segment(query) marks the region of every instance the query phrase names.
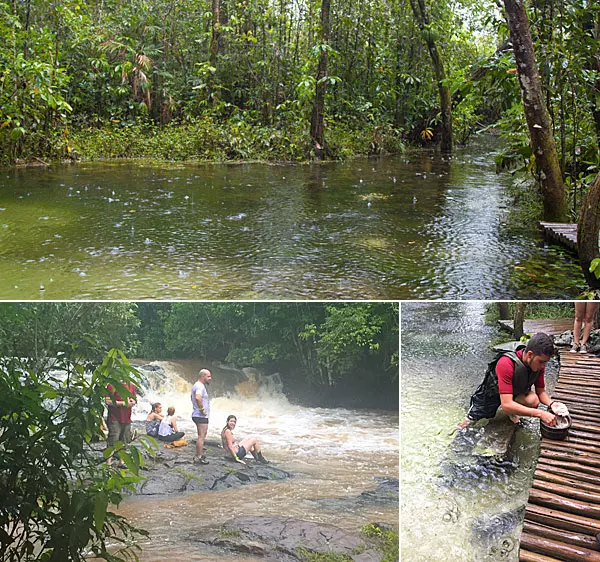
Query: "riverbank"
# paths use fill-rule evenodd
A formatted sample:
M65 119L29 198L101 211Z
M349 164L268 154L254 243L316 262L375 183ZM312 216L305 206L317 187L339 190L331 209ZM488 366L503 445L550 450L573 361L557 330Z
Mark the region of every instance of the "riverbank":
M10 158L11 150L3 150L0 164L8 166L30 164L36 166L67 161L107 159L147 159L160 161L227 163L269 162L286 163L310 162L314 160L313 143L303 123L291 123L287 126L269 127L243 119L223 121L209 116L161 125L151 122L105 121L90 127L74 127L63 135L56 135L49 138L33 135L24 140L18 159ZM405 150L400 131L389 125L360 124L353 127L346 124L333 122L326 127L327 148L323 156L326 160L343 160L359 156L400 152Z

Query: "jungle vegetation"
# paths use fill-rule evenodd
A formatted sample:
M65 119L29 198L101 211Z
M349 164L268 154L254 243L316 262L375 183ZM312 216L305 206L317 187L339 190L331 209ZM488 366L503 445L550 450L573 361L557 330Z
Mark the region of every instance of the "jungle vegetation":
M28 357L32 364L44 370L58 353L67 353L76 342L78 352L89 361L100 361L111 348L121 349L128 357L142 357L147 360L166 359L201 359L222 361L235 367L254 366L269 374L279 371L287 393L321 405L346 404L396 408L398 401L398 364L399 312L397 303L185 303L143 303L42 302L38 303L0 303L0 356ZM353 402L360 396L360 404Z
M581 263L593 288L597 281L590 269L600 271L597 246L599 181L587 192L600 166L600 6L593 0L370 0L362 3L345 0L301 0L297 1L179 0L3 0L0 4L0 151L3 164L53 158L146 157L174 160L307 160L399 151L408 144L438 145L448 153L480 131L494 130L506 137L505 151L497 157L498 169L519 168L535 176L547 221L580 219Z
M0 143L4 162L30 157L64 157L76 152L85 157L112 156L149 156L179 159L305 159L313 156L338 158L358 153L398 150L406 142L440 142L446 151L470 138L477 131L494 125L511 141L500 167L518 161L535 166L508 29L514 3L485 0L375 0L364 2L309 0L276 2L149 0L15 0L0 2ZM573 187L597 165L600 116L598 105L598 4L590 0L533 0L525 3L541 82L541 91L558 149L561 171Z

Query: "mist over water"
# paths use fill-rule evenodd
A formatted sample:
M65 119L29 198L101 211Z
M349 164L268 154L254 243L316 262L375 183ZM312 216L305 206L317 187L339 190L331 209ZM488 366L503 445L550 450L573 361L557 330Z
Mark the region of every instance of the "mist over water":
M366 523L377 522L398 526L398 506L340 504L340 500L377 488L376 478L398 478L399 430L399 415L388 411L312 408L290 404L284 394L260 388L255 396L242 396L232 388L221 396L211 395L211 414L207 440L220 442L220 433L229 414L235 414L239 420L234 433L237 437L253 435L260 439L265 456L280 468L294 473L294 478L214 492L205 492L167 497L133 497L126 499L118 511L152 533L150 539L142 543L142 561L162 561L167 557L184 562L200 560L233 562L262 560L260 557L206 553L193 537L200 527L221 524L241 515L277 515L334 525L348 531L359 533ZM175 405L179 428L186 432L185 438L196 438L196 430L191 418L190 384L176 362L156 362L166 369L167 376L163 384L153 388L145 388L133 413L134 420L144 420L152 402L160 401L163 406Z
M534 422L525 419L525 426L517 430L514 458L516 471L497 472L470 459L454 456L450 448L455 436L454 429L465 416L471 395L483 378L487 364L494 356L489 343L499 332L484 323L485 302L402 304L401 449L401 541L403 562L432 562L442 560L461 560L477 562L517 561L520 530L520 508L526 503L539 449L539 430ZM450 461L458 468L459 477L452 481L444 471ZM547 386L551 389L554 383L548 371Z

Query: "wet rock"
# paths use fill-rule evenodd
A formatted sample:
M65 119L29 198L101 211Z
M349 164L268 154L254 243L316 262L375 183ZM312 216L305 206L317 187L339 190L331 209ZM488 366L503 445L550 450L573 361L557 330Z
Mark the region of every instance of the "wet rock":
M276 560L282 562L302 560L304 552L336 554L349 556L356 562L380 562L383 556L373 549L355 533L349 533L334 526L278 516L249 516L237 518L227 523L217 531L213 530L201 531L202 535L196 537L197 541L213 546L220 546L237 553L250 553L264 557L265 561Z
M246 459L246 466L231 461L222 448L218 447L215 441L205 441L208 465L194 464L195 443L191 442L184 448L165 449L163 443L159 442L159 449L154 458L142 449L146 464L142 475L147 479L137 486L136 493L140 495L164 495L195 491L211 491L244 486L267 480L280 480L290 478L291 474L272 465L265 466L250 458Z
M314 501L322 507L330 509L334 511L353 509L377 505L386 505L397 506L399 502L399 483L398 479L388 478L375 478L377 485L376 490L363 492L357 496L352 496L341 498L324 498Z
M519 466L512 461L513 452L512 448L514 443L518 425L512 423L506 415L498 415L496 418L459 431L450 445L444 458L440 464L440 470L437 483L443 487L450 487L466 490L477 488L484 489L492 483L505 481Z
M382 558L381 554L376 551L372 550L367 550L359 554L351 556L354 562L381 562Z
M398 479L384 478L376 478L375 480L379 482L376 490L361 493L356 500L362 505L397 505L399 500L399 483Z
M588 341L589 352L596 354L600 352L600 329L595 329L591 331L589 336ZM555 345L559 346L563 346L570 347L574 342L572 330L568 330L559 335L554 337L554 341Z
M484 516L477 519L473 525L472 529L471 542L474 547L475 552L479 553L479 558L486 559L505 559L509 557L509 553L518 548L517 531L523 520L525 506L509 511L496 514L489 516Z

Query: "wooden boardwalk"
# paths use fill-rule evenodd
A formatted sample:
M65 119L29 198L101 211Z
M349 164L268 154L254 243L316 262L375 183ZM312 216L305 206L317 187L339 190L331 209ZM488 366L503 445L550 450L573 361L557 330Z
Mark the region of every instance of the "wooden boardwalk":
M570 318L560 318L546 319L524 320L524 333L533 334L540 332L553 336L559 335L568 330L573 330L574 317ZM498 322L501 327L511 333L514 332L514 320L499 320Z
M600 562L600 359L590 354L571 353L560 349L560 367L558 383L551 397L564 403L569 407L573 423L566 441L542 439L540 454L526 510L520 546L520 562Z
M546 238L552 242L560 244L576 254L578 253L577 234L577 223L561 223L539 222Z

